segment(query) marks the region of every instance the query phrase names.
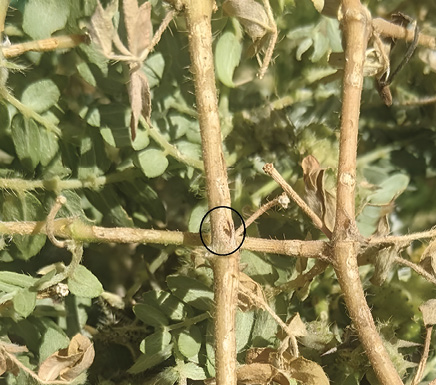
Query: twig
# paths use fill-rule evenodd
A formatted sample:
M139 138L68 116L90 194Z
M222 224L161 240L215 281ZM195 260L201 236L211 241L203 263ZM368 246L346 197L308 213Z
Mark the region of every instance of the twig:
M397 24L392 23L382 18L373 18L372 21L373 30L381 35L388 37L391 37L397 39L402 39L408 42L413 41L415 33L407 28ZM418 45L427 47L431 49L436 49L436 38L432 36L425 35L419 32Z
M26 42L18 44L14 44L9 46L2 47L3 54L5 58L10 58L18 56L30 51L43 52L52 51L58 49L64 49L73 48L79 45L88 41L88 35L72 34L70 35L58 36L45 39Z
M426 334L425 341L424 350L422 354L421 359L411 385L418 385L420 382L422 378L426 363L427 363L428 358L431 339L432 331L433 329L433 325L426 327Z
M394 236L374 237L370 238L367 242L371 245L376 244L394 244L400 246L401 248L406 246L416 240L431 238L436 237L436 228L427 231L410 234L399 236Z
M286 194L284 192L283 194L275 198L271 201L263 205L245 221L245 228L247 228L258 218L266 212L271 208L276 205L280 205L285 208L283 203L284 199L284 198L288 199ZM241 235L244 230L244 226L243 224L235 231L235 236L238 237Z
M264 172L272 177L281 187L288 195L304 212L313 221L314 225L318 228L329 238L331 238L331 231L325 226L323 222L316 214L306 203L284 179L280 174L275 168L272 163L267 163L263 168Z
M65 248L67 244L67 241L61 241L56 238L54 234L54 223L55 217L58 212L62 206L66 203L67 199L63 196L58 196L55 201L55 203L52 207L47 217L46 222L46 228L47 236L52 243L56 246L60 248Z
M429 273L424 269L420 266L410 261L400 257L395 257L394 261L397 263L401 264L410 268L420 275L428 281L435 285L436 285L436 279L433 275Z
M118 227L110 228L90 225L77 218L56 219L53 223L54 227L53 234L58 237L70 239L82 242L97 243L136 243L169 245L167 244L189 246L194 247L203 246L199 234L195 233L164 230L158 230ZM324 259L331 251L328 243L321 241L280 240L246 237L241 249L267 253L271 253L302 258L317 258ZM25 235L46 234L44 221L37 222L30 221L28 222L0 222L0 235Z
M268 68L271 61L274 50L278 36L277 28L272 10L268 0L263 0L264 6L269 22L268 28L270 31L268 34L270 35L268 39L268 46L265 52L264 59L263 57L262 65L257 75L259 79L263 78Z

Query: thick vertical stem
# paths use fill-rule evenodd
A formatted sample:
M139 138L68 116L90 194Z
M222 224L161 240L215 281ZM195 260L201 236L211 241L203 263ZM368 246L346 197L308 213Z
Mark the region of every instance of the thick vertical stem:
M213 4L213 0L185 0L185 6L189 35L189 45L191 60L191 70L194 76L196 100L201 133L203 157L206 180L206 186L209 208L220 206L230 206L231 202L227 176L227 171L222 149L222 143L215 80L212 45L211 19ZM213 264L214 274L214 285L216 312L214 317L215 323L216 382L220 385L226 384L236 385L236 346L235 327L238 285L239 261L239 254L235 253L228 256L216 257ZM218 253L225 254L235 249L235 231L230 209L217 209L211 212L211 249Z
M368 39L371 32L371 17L367 9L361 5L359 0L342 0L342 23L345 42L345 65L343 85L343 98L341 122L340 152L338 170L336 223L332 239L334 256L333 264L342 290L349 313L366 353L379 380L384 385L402 385L402 382L394 367L378 333L364 294L358 271L357 257L360 237L355 225L355 188L358 127L361 95L363 82L363 68Z

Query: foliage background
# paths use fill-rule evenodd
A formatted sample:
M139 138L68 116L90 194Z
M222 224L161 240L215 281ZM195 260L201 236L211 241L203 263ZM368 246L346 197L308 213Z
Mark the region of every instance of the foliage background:
M19 110L4 100L0 106L1 221L44 220L59 192L68 198L58 217L77 217L94 225L150 228L198 232L199 223L206 210L199 134L184 18L179 15L144 64L152 92L152 127L140 127L137 139L132 143L129 130L130 110L126 86L129 78L127 64L107 61L93 43L72 50L41 53L27 53L2 66L2 85L28 108ZM19 358L30 367L37 367L47 356L68 344L68 339L80 330L93 334L96 351L95 361L89 372L89 384L166 383L201 380L214 374L210 313L212 309L212 271L190 249L176 246L103 244L87 243L82 263L101 283L105 291L123 298L121 306L88 292L74 293L63 299L37 299L29 286L10 283L1 275L0 334L2 338L28 347L30 352ZM300 193L304 191L300 161L312 153L324 167L330 167L327 183L334 184L341 99L341 79L327 82L321 79L334 72L326 60L329 53L343 50L337 21L320 16L309 1L273 0L272 5L280 33L273 64L263 80L256 80L257 62L246 54L250 41L236 21L223 14L220 2L213 22L220 108L225 152L229 170L233 207L246 217L281 191L262 171L263 164L270 161ZM436 162L434 104L405 105L409 101L434 95L435 69L430 51L420 48L392 85L394 104L390 109L382 104L371 78L365 80L360 125L358 169L360 181L358 191L359 227L366 237L375 232L379 218L389 212L392 230L399 234L431 228L436 220L434 193ZM377 383L351 327L332 268L328 270L305 287L290 287L271 298L271 305L284 321L298 311L310 333L301 340L303 356L321 363L333 384ZM375 268L362 265L361 274L373 312L400 372L410 376L410 362L419 362L419 350L403 341L422 343L423 326L418 306L433 295L433 288L407 268L393 268L381 287L369 283ZM12 1L4 30L12 44L70 33L83 33L97 2L59 2L52 0ZM41 267L57 262L70 263L71 255L48 242L45 236L3 236L0 269L34 277ZM248 235L281 239L314 239L323 238L295 206L285 210L273 210L248 229ZM243 271L266 288L280 287L298 276L306 268L293 258L242 252ZM238 314L238 346L241 363L248 347L278 346L277 326L269 315L258 310ZM418 19L422 29L433 35L435 6L432 2L387 0L367 3L373 15L385 17L398 10ZM166 4L152 0L152 19L155 29L166 14ZM417 243L401 253L417 263L425 244ZM29 380L22 372L16 377L9 373L2 381L8 384L27 384ZM434 352L430 354L427 381L436 377ZM391 59L397 63L406 48L399 42ZM30 120L29 109L41 115L43 121ZM21 182L5 188L6 179L19 178ZM336 353L322 355L336 346ZM34 188L42 180L43 188Z

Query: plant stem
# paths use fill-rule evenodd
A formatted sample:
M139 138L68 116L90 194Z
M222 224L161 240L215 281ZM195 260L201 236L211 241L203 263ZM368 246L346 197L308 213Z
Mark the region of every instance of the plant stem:
M227 170L223 152L213 57L212 44L211 18L214 4L214 0L184 0L189 38L189 46L191 61L191 70L194 77L195 91L202 144L202 148L209 210L219 206L231 206L231 201L227 175ZM214 281L214 290L216 309L214 317L215 325L215 356L216 384L236 385L237 381L236 370L236 337L235 333L238 287L239 263L239 252L226 256L217 258L213 261ZM223 254L230 252L236 248L235 230L231 210L221 209L211 211L211 248L218 253Z
M343 292L349 314L358 333L359 337L376 375L382 385L403 385L401 380L393 365L380 337L377 332L371 312L366 302L365 296L360 279L357 261L357 255L360 248L360 235L355 224L355 198L357 142L361 95L363 83L363 68L367 44L371 30L371 16L366 8L361 5L359 0L342 0L342 7L343 18L342 22L345 44L345 64L342 97L343 101L342 105L340 147L337 183L337 205L335 226L332 239L333 245L333 265L340 285Z

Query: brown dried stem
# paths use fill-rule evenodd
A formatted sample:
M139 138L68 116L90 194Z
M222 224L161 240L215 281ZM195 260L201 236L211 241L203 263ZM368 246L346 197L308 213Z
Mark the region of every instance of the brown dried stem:
M426 363L427 363L428 358L433 326L431 325L426 328L426 333L424 349L421 358L420 362L418 366L417 371L414 377L411 385L418 385L422 379Z
M317 215L306 203L295 191L284 179L280 174L275 168L272 163L267 163L263 168L264 172L273 178L281 187L296 204L303 210L305 214L309 216L313 222L315 226L321 230L328 238L331 238L331 231L326 227L321 219Z
M377 332L370 310L367 304L358 271L357 255L360 249L360 237L355 224L355 189L357 142L361 95L363 82L363 69L368 40L371 34L371 16L366 8L362 6L359 0L342 0L342 23L345 45L345 65L343 82L340 147L337 183L337 205L335 227L333 234L333 265L340 285L343 292L348 311L376 375L382 385L400 385L402 382L392 363L380 337Z
M226 164L223 155L221 134L212 46L211 18L214 4L213 0L184 0L189 38L189 46L191 61L191 70L194 76L195 91L202 144L202 149L206 181L206 187L209 209L219 206L231 206L231 200L228 184ZM237 303L239 264L239 251L225 257L218 257L213 261L214 281L214 288L216 311L214 318L215 324L215 358L216 380L218 385L225 384L236 385L237 381L236 370L236 339L235 330ZM221 209L211 211L211 248L218 253L223 254L235 249L236 245L234 225L230 210Z

